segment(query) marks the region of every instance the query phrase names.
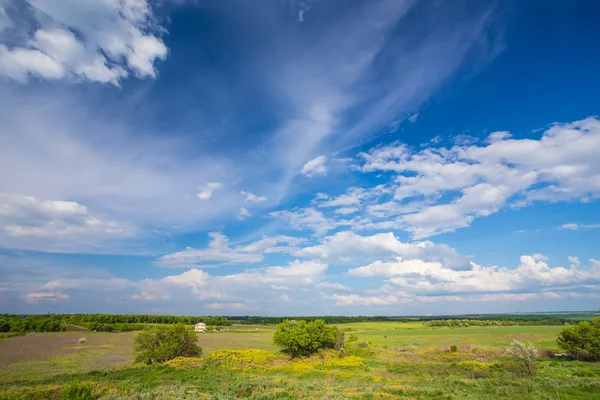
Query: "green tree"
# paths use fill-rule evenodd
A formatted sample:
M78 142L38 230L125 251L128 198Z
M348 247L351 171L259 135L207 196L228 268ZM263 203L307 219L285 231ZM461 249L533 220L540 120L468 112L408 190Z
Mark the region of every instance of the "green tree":
M558 346L562 349L571 353L577 358L579 358L583 352L588 351L594 358L600 358L600 318L593 318L592 320L582 322L577 325L569 326L565 327L559 334L557 340Z
M331 348L335 346L336 342L336 327L328 325L322 320L316 320L309 322L302 320L285 320L277 326L273 338L273 343L281 347L293 357L304 355L309 355L323 348Z
M135 338L135 362L142 362L147 364L164 362L179 356L188 357L196 357L201 355L202 349L197 342L196 332L188 331L183 323L175 325L156 325L148 328L138 334Z

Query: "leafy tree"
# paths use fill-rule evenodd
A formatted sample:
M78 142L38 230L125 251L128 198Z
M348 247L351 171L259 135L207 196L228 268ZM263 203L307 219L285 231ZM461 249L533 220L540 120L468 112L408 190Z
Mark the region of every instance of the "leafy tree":
M578 358L586 351L596 358L600 358L600 318L593 318L592 320L582 322L577 325L564 327L557 339L558 346L564 350L569 352Z
M336 344L336 338L338 335L336 332L336 327L328 325L322 320L316 320L309 322L302 320L285 320L277 326L273 338L274 344L280 346L293 357L304 355L309 355L323 348L333 348Z
M135 338L135 361L148 364L164 362L179 356L186 357L196 357L201 355L202 349L198 344L195 332L187 330L184 324L177 324L175 325L156 325L148 328L138 334Z

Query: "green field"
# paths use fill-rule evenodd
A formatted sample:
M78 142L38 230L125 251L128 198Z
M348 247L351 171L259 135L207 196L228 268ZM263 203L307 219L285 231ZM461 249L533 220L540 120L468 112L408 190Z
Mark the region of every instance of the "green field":
M204 350L202 359L150 366L132 365L134 332L116 333L73 332L35 333L0 341L0 399L38 399L61 398L61 393L89 387L99 399L228 399L241 398L264 399L366 399L370 398L459 399L600 399L600 364L544 358L539 358L536 375L532 378L522 376L516 366L506 359L502 350L511 339L532 341L538 348L557 349L555 340L561 326L426 327L420 322L369 322L337 325L365 343L360 353L342 358L330 351L305 359L291 361L281 355L272 343L273 326L251 326L235 325L226 331L198 334L198 341ZM213 353L220 354L225 363L214 362L211 352L225 349L257 349L261 351ZM458 352L452 353L447 350L452 343L458 345ZM81 336L86 336L86 344L78 344Z

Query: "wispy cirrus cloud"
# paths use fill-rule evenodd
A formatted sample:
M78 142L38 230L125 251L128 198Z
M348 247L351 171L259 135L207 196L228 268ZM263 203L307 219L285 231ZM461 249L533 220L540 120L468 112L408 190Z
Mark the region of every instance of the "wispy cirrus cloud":
M560 229L573 230L581 230L592 229L596 229L600 228L600 224L588 224L570 223L566 223L568 224L564 224L559 227Z

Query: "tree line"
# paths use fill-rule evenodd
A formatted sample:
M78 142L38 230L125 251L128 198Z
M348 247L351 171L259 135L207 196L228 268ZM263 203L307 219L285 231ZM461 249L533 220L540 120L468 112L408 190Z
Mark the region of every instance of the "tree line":
M563 325L576 324L580 322L576 320L570 320L558 318L521 318L517 319L437 319L424 322L424 325L431 327L458 327L481 326L558 326Z
M202 322L211 326L231 326L231 321L222 316L182 316L134 314L52 314L30 315L2 314L0 318L0 332L54 332L65 330L68 325L83 326L91 330L100 331L110 331L114 330L127 331L144 329L145 324L181 324L190 325Z
M319 320L323 320L326 324L354 323L359 322L408 322L418 320L420 318L404 318L381 316L298 316L276 317L252 316L232 316L227 318L233 322L254 325L264 325L279 324L287 320L302 320L308 322Z

